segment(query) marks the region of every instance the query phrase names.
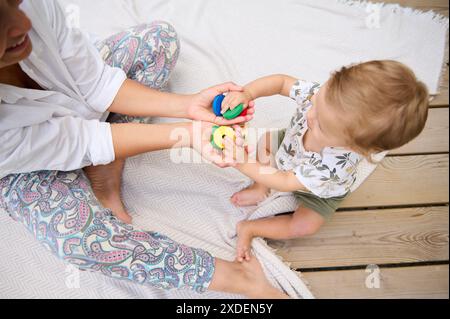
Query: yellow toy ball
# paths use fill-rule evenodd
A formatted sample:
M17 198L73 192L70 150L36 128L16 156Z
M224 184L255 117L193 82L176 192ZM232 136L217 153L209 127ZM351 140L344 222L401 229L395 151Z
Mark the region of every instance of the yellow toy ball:
M224 149L224 146L223 141L225 137L228 137L232 139L235 139L236 135L234 129L230 127L224 126L220 126L222 127L215 126L213 128L211 140L211 144L216 148L222 150Z

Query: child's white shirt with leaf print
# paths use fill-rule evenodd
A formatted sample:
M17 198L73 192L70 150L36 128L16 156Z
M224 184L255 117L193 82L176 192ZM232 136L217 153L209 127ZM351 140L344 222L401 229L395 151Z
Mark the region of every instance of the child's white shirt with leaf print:
M305 186L310 192L319 197L324 198L340 197L348 193L356 180L357 169L358 165L363 158L360 154L342 148L332 147L326 147L319 153L308 151L303 147L303 138L308 129L306 114L312 106L311 97L318 92L320 88L320 84L302 80L298 80L293 86L290 92L290 97L297 102L298 106L289 126L286 130L285 136L276 154L276 162L279 170L288 171L292 170L301 184Z

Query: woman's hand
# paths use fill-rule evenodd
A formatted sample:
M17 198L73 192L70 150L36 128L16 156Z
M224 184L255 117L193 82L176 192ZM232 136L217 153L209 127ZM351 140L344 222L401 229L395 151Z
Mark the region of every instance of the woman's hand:
M248 104L247 116L240 116L232 120L227 120L222 117L219 117L215 115L212 109L212 103L215 97L218 95L230 92L241 92L243 88L233 83L229 82L224 84L212 87L192 96L188 105L188 118L193 120L210 122L220 126L225 125L233 125L247 122L253 119L254 109L254 102L250 101Z

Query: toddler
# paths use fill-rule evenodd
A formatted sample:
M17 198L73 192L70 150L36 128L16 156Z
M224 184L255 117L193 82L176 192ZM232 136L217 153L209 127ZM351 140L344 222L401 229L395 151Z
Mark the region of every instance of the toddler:
M399 62L388 60L367 62L343 68L335 73L323 84L301 80L285 75L274 75L261 78L247 85L243 92L228 93L223 103L223 111L241 103L247 104L260 97L279 94L293 98L299 104L287 129L267 133L258 144L258 161L250 161L247 152L243 151L244 159L238 159L236 150L243 150L243 139L238 126L236 142L226 138L225 156L234 156L237 162L236 168L255 181L252 186L231 196L232 204L239 206L253 206L265 199L271 190L294 193L301 204L293 214L251 221L241 221L237 227L238 240L237 249L237 260L250 260L250 247L253 236L275 239L290 239L314 234L330 218L347 195L356 179L358 165L364 157L372 162L372 155L378 152L395 149L411 141L423 130L428 114L428 90L408 67Z

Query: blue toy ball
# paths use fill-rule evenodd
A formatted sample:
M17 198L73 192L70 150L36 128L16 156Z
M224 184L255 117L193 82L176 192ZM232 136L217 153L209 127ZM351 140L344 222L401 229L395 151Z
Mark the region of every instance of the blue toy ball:
M213 101L213 112L214 112L216 116L222 116L221 111L221 109L222 103L225 97L226 96L222 94L217 96L216 96L214 100Z

